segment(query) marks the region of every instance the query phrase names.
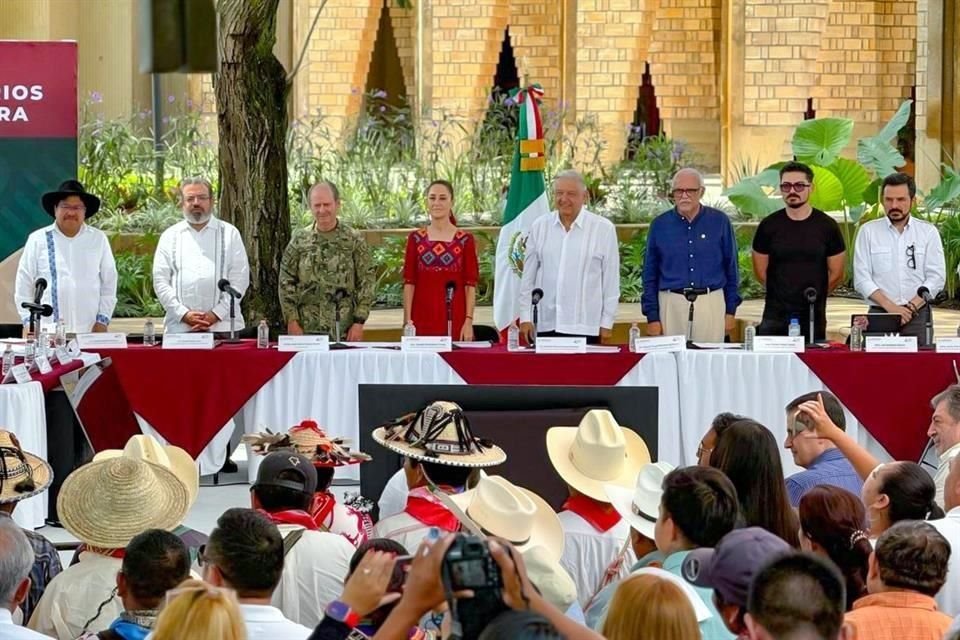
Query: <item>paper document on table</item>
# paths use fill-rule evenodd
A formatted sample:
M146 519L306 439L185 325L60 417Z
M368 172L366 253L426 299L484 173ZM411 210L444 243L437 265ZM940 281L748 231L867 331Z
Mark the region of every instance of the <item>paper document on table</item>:
M586 345L586 353L619 353L621 348L617 345Z
M400 342L381 342L371 341L369 342L344 342L345 345L351 348L360 349L389 349L400 350Z
M465 341L459 341L452 344L458 348L479 349L486 349L492 347L492 343L488 341L471 342Z
M743 349L743 343L724 343L702 342L693 342L694 346L703 349L716 349L739 350Z
M7 345L11 345L11 350L14 355L22 357L25 353L26 349L26 340L22 339L5 339L0 341L0 352L5 351Z

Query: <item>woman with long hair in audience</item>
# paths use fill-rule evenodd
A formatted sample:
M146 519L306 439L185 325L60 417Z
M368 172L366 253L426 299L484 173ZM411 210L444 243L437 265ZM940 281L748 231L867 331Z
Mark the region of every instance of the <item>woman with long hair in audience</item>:
M872 548L868 538L865 509L859 497L844 489L835 486L821 485L810 489L801 499L798 507L800 524L799 538L802 549L828 557L840 570L846 582L846 608L850 612L854 601L867 594L868 563Z
M878 465L865 479L862 492L862 500L867 510L870 538L876 538L894 524L903 520L933 520L945 517L943 511L936 502L936 488L933 478L918 464L913 462L897 461Z
M694 608L686 594L675 584L658 576L647 574L630 576L619 585L611 601L601 634L608 640L699 640L701 635Z
M745 526L758 526L778 536L795 548L799 548L797 515L790 505L786 490L778 443L773 435L766 427L751 419L744 419L731 424L720 436L710 458L710 465L725 473L735 486Z
M429 216L429 224L410 233L407 240L403 272L404 283L403 294L404 326L412 324L418 336L444 336L448 335L447 316L447 297L452 293L450 305L452 340L470 341L474 339L473 318L479 272L476 244L472 235L458 228L452 212L454 193L452 184L444 180L433 180L426 190L427 209ZM447 291L452 282L453 292Z
M192 579L183 582L175 589L167 593L167 603L158 618L152 636L152 640L247 640L246 630L236 597L232 591L211 585L199 580Z

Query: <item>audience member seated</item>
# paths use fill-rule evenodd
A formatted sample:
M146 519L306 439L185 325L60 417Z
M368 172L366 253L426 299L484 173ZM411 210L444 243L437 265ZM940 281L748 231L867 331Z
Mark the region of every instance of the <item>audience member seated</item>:
M325 606L340 594L355 548L344 536L324 531L307 511L314 496L317 484L316 470L310 460L297 452L272 452L262 459L255 484L251 488L251 506L263 512L278 528L283 540L283 568L279 583L272 591L272 604L287 618L299 624L312 628L321 620Z
M927 433L932 442L939 457L937 470L934 479L936 490L936 499L939 506L944 507L944 488L949 469L949 462L960 454L960 385L955 384L950 386L932 399L931 405L934 410Z
M653 575L635 575L627 578L621 583L611 601L609 611L603 626L602 633L609 640L633 640L641 638L645 640L695 640L701 637L694 608L682 589L669 580Z
M750 640L844 640L843 629L845 602L844 579L829 561L809 553L793 553L771 560L753 578L748 597L747 614L745 618Z
M619 425L608 410L590 410L576 427L561 426L549 428L546 437L547 450L552 466L568 487L569 497L564 503L559 514L565 537L561 566L574 578L580 605L584 610L605 586L625 574L636 558L626 545L630 527L611 504L603 486L611 484L630 489L634 487L639 470L651 461L649 451L643 439L633 430Z
M103 450L94 456L94 461L123 456L130 457L161 466L171 471L187 487L189 499L188 511L195 503L199 493L199 469L194 459L183 449L175 446L163 445L151 435L133 435L122 450ZM207 543L207 535L181 524L172 532L181 539L188 548L192 562L196 560L199 547ZM79 554L75 553L70 565L76 564L79 559Z
M615 485L605 485L605 490L613 506L630 527L630 545L638 560L629 570L631 574L651 566L660 567L665 556L656 548L655 535L655 524L659 511L663 479L674 467L670 463L659 462L644 465L637 476L636 485L632 491ZM598 631L602 626L610 602L620 582L615 582L603 588L592 601L585 613L587 625Z
M349 440L341 437L332 438L312 420L305 420L285 434L260 433L247 435L242 438L243 442L250 445L253 452L262 455L277 451L295 451L309 458L316 469L317 487L308 511L320 527L330 532L342 535L356 547L366 541L372 533L373 527L369 514L370 503L359 496L349 504L339 503L330 489L336 468L366 462L372 459L368 454L349 450Z
M845 431L846 422L844 410L838 399L831 392L822 391L805 394L794 399L786 407L787 436L783 446L792 452L794 462L805 470L792 475L785 480L791 506L797 507L803 494L818 485L833 485L847 490L859 496L863 481L841 451L829 440L818 437L811 419L799 410L801 404L821 398L826 413L838 429Z
M710 459L710 464L725 474L735 486L743 522L747 526L759 526L780 537L795 548L799 548L798 523L795 512L788 501L779 451L775 437L766 427L749 418L730 425L719 439Z
M167 592L189 578L190 557L187 548L180 537L170 532L154 529L136 535L126 547L120 571L116 576L117 592L125 609L107 630L82 636L82 640L144 640L155 626L160 607Z
M82 543L79 562L67 568L50 582L29 622L31 628L56 638L73 639L85 633L104 631L124 610L123 602L117 595L117 575L121 570L125 548L135 536L149 529L173 530L180 525L189 508L189 491L179 478L166 468L125 456L87 463L74 471L63 481L57 502L58 512L64 528Z
M751 527L743 529L735 529L723 537L713 549L695 549L685 558L682 569L684 577L693 584L699 587L713 590L713 602L728 630L737 637L742 637L747 631L745 620L749 587L753 578L768 561L791 552L791 547L782 539L759 527Z
M829 558L843 574L846 587L846 605L848 612L857 599L866 595L868 566L872 547L868 538L865 509L859 497L840 487L824 485L814 487L805 493L799 503L800 533L801 549Z
M845 618L849 640L902 640L906 638L921 640L941 640L953 621L948 615L938 611L934 597L945 582L951 549L949 543L929 523L914 521L897 523L883 533L877 541L876 549L871 557L868 578L868 595L858 599Z
M11 520L14 511L21 500L40 494L49 487L53 479L53 474L49 465L39 457L30 453L23 451L16 437L12 432L0 429L0 504L0 520ZM23 621L29 620L47 585L62 569L59 555L52 543L40 534L24 529L25 534L33 550L33 563L30 573L30 589L20 606Z
M695 466L672 470L664 479L662 497L655 529L655 539L659 550L665 554L663 569L683 579L682 564L692 550L702 547L713 547L739 523L740 519L736 490L730 480L721 472L713 468ZM711 617L699 623L704 640L726 639L732 638L714 605L711 590L704 588L697 588L700 597L711 613Z
M31 587L30 574L34 565L34 556L32 547L24 531L10 518L0 518L0 573L0 638L7 640L35 640L44 639L48 640L48 636L14 624L13 614L27 598Z
M283 538L277 526L263 513L248 509L230 508L220 516L207 544L201 553L204 580L213 585L235 590L247 635L254 640L302 640L310 635L311 629L288 618L281 609L273 605L285 570L285 555L291 543ZM312 580L304 584L304 594L315 588ZM349 546L340 536L334 536L340 541Z
M911 462L892 462L877 466L865 481L861 498L866 507L871 537L875 538L894 524L903 520L932 520L944 517L944 513L935 500L936 492L933 479L919 464Z
M939 610L950 616L960 616L960 457L955 457L950 462L950 471L945 482L944 500L947 513L942 519L932 520L928 523L935 527L944 538L950 543L951 549L946 582L935 597Z
M697 457L697 463L701 466L710 466L710 457L716 445L717 440L730 425L740 420L746 419L747 417L727 412L716 415L713 420L710 427L701 440L696 453Z
M442 502L436 493L450 495L463 492L481 468L495 466L506 460L506 453L491 442L475 436L461 408L454 403L441 401L433 403L416 414L409 414L376 429L372 435L379 444L404 456L404 471L409 489L404 510L379 521L375 528L375 536L394 539L408 549L416 549L432 527L444 532L459 531L460 524L456 517Z
M260 636L247 631L235 593L230 590L216 587L198 580L187 580L167 594L167 603L160 614L150 640L249 640L257 640L262 637L283 637L278 635L268 636ZM291 639L298 636L290 634Z

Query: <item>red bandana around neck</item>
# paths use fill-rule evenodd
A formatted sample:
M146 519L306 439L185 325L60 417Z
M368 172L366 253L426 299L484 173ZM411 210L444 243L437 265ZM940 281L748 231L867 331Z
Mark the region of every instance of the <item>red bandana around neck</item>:
M327 522L327 519L331 514L336 504L336 498L330 492L316 492L313 497L309 508L310 514L319 526Z
M410 491L406 503L405 512L424 524L442 529L451 532L460 530L460 522L441 502L424 487L419 487ZM446 493L457 493L456 489L449 487L438 487Z
M272 520L277 525L284 524L302 526L307 530L314 531L319 529L318 524L312 515L302 510L288 510L273 512L268 512L259 510Z
M580 516L598 531L602 533L607 531L620 522L621 518L618 512L608 503L601 502L585 495L570 496L562 505L561 510L568 510Z
M75 553L77 557L84 552L91 552L103 556L119 559L123 559L125 555L125 548L111 549L106 549L90 546L86 544L80 544L77 548Z

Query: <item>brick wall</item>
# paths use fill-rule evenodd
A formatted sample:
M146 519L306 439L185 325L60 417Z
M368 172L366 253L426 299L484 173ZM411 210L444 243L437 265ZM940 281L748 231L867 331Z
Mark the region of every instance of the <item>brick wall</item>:
M417 14L415 8L402 8L398 5L397 0L389 0L389 11L402 69L409 104L413 105L416 92L416 67L415 63L416 41L416 18Z
M512 0L510 4L509 27L510 34L521 82L533 82L541 84L545 93L544 101L546 105L559 105L561 88L561 55L563 44L561 29L561 0L546 1L542 0Z

